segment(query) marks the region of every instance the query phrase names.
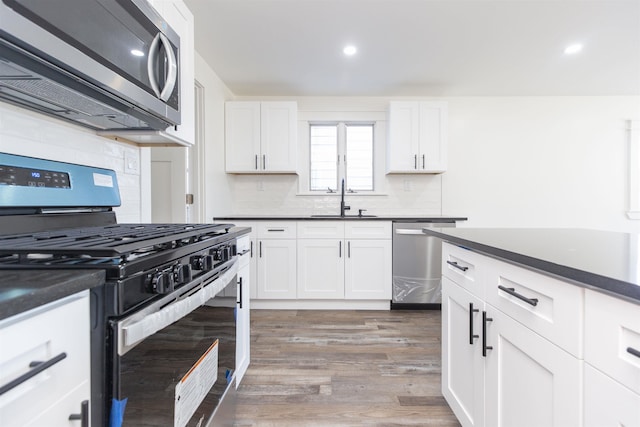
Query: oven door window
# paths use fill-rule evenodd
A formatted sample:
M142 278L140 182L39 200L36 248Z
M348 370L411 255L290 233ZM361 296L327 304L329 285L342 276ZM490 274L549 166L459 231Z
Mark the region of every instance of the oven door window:
M191 426L204 425L214 411L232 379L235 368L236 333L235 314L235 301L231 301L228 307L202 306L178 321L148 337L123 356L114 356L113 398L117 400L126 399L122 426L160 425L165 426Z

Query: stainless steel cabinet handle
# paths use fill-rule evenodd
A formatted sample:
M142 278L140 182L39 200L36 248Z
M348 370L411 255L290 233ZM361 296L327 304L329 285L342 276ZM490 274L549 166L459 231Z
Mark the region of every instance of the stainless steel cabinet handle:
M488 317L486 311L483 311L482 314L483 318L482 331L482 354L484 358L485 356L486 358L487 350L493 350L493 346L487 346L487 331L486 333L487 322L493 321L493 319Z
M247 249L243 251L239 253L238 252L238 256L241 256L246 254L250 252L251 250L249 249Z
M520 294L515 291L515 288L508 288L501 285L499 285L498 288L503 291L533 306L537 306L538 302L538 299L534 298L528 298Z
M425 169L425 156L423 153L422 158L422 169Z
M256 153L255 158L255 169L258 170L258 156Z
M70 421L75 420L81 420L81 427L89 427L89 400L85 400L81 402L81 413L79 414L72 414L68 417Z
M631 347L627 347L626 351L636 357L640 358L640 351Z
M261 259L262 255L262 243L260 240L259 245L259 256Z
M414 169L415 169L419 168L417 166L417 154L415 154L414 157Z
M351 244L350 246L350 240L348 243L348 258L351 258L350 248Z
M253 252L253 241L250 241L250 256L252 259L254 255Z
M241 276L238 280L239 297L239 301L237 301L238 306L239 304L239 309L241 309L243 308L242 304L243 298L243 279Z
M460 266L457 262L451 261L446 261L447 263L448 264L462 271L466 272L468 269L468 267L464 266Z
M339 241L339 258L343 257L342 256L342 241Z
M266 231L273 232L284 232L285 230L284 228L280 228L278 229L269 229Z
M267 155L263 154L263 170L266 170L266 156Z
M1 395L7 392L49 368L67 357L67 354L64 352L48 360L43 362L39 361L34 361L29 364L30 370L24 374L0 387L0 395Z
M479 311L479 309L474 309L473 303L469 303L469 344L473 346L473 341L475 338L479 338L479 335L477 335L473 334L473 319L474 313L480 312Z

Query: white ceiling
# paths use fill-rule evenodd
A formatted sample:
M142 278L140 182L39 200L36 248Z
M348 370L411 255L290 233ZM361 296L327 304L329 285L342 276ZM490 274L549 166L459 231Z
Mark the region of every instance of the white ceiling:
M376 96L555 95L640 95L640 0L261 0L184 0L195 16L195 43L197 51L235 95L280 96ZM573 56L564 55L563 48L572 43L583 43L583 51ZM342 49L348 42L358 46L358 53L349 59L343 55Z

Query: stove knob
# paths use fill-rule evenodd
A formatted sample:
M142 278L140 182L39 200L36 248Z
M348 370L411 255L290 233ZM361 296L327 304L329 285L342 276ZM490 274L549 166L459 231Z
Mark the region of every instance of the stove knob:
M172 273L168 272L157 272L152 274L149 280L150 284L151 292L159 294L165 294L174 291L174 281Z
M192 266L188 264L186 265L182 265L182 271L184 283L188 283L193 280L192 279Z
M196 270L209 271L213 269L213 265L214 257L211 255L200 255L191 257L191 266Z
M216 248L218 249L214 249L210 250L210 253L213 257L214 261L225 261L225 248Z
M174 264L172 271L173 277L175 284L181 284L185 282L183 266L180 264L176 264L175 266Z

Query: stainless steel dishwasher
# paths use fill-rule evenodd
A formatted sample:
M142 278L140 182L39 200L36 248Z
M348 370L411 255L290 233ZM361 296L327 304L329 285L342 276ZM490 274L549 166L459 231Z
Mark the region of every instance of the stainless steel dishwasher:
M393 222L392 253L392 299L391 308L416 308L439 309L441 302L441 240L437 238L423 234L422 229L428 227L438 228L447 227L455 227L455 220L445 220L440 219L430 222Z

